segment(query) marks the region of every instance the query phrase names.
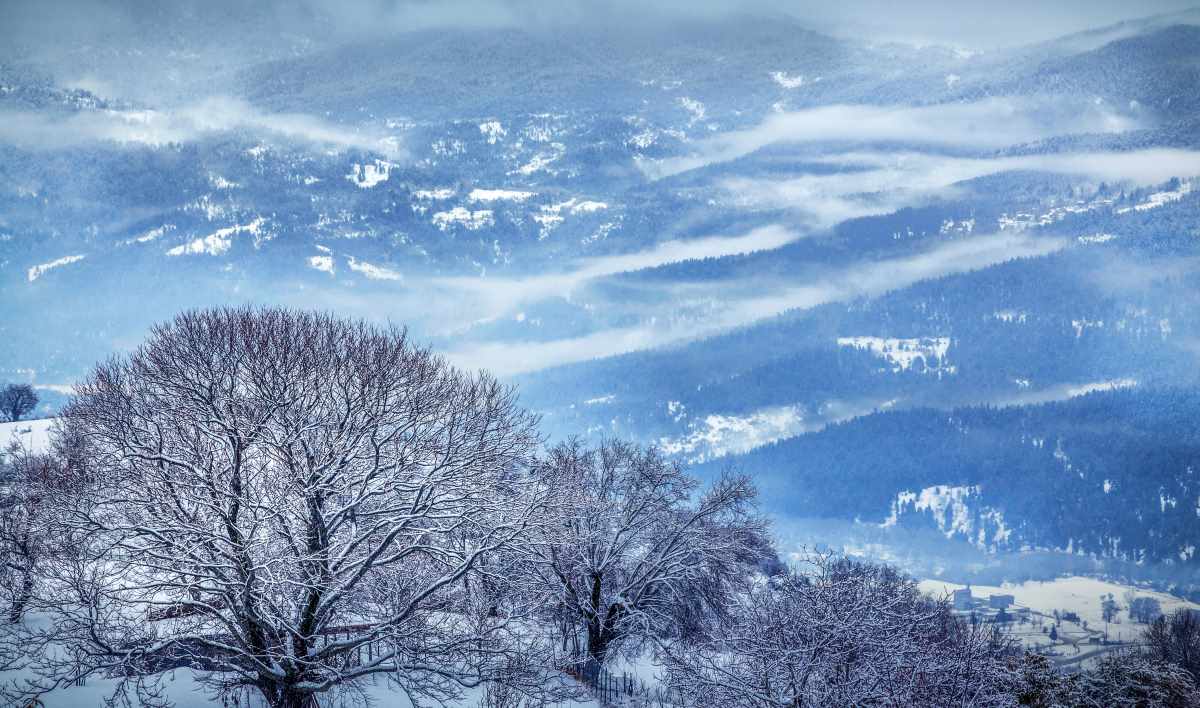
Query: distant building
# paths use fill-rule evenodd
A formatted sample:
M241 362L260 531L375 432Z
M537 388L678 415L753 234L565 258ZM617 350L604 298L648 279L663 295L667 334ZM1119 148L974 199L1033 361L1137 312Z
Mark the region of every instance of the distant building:
M959 610L969 610L973 608L974 602L971 590L969 586L963 589L953 591L952 597L954 609Z
M1005 609L1015 603L1015 597L1010 594L992 594L989 598L989 607L993 609Z

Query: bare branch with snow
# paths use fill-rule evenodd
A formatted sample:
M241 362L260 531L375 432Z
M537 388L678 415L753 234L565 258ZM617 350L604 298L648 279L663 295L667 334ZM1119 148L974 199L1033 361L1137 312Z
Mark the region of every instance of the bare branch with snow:
M755 490L747 478L726 475L692 500L699 483L653 449L641 449L625 442L608 441L591 451L574 442L556 447L538 470L558 493L560 517L552 526L537 569L544 582L557 593L561 641L577 649L581 659L601 665L613 651L634 640L666 636L681 631L689 614L721 610L731 582L744 576L759 557L763 527L752 506Z
M536 442L535 419L517 407L513 391L485 375L466 375L409 342L404 331L286 310L220 309L185 313L154 330L142 348L96 367L62 415L63 436L84 442L76 463L86 467L86 489L54 497L54 534L71 542L48 569L41 605L50 618L45 630L29 629L24 640L42 649L33 679L8 690L31 695L93 673L123 677L139 691L153 684L144 677L178 665L198 668L218 689L252 685L271 706L308 707L316 694L348 691L367 677L384 676L415 701L444 700L508 667L527 609L525 595L507 592L491 568L504 554L520 552L532 536L545 495L526 467ZM473 583L491 583L485 602L468 590Z

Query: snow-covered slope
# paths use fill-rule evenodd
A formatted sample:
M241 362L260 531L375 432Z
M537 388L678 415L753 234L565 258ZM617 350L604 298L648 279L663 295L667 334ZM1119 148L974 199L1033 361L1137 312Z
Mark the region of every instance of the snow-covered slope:
M52 427L55 420L51 418L14 422L8 422L0 423L0 445L5 446L15 442L34 452L44 452L49 450Z
M1158 600L1164 613L1169 613L1180 608L1200 609L1200 604L1190 602L1170 594L1122 584L1084 577L1069 577L1046 581L1034 581L1000 586L970 585L974 595L985 597L992 594L1011 594L1016 604L1049 615L1056 610L1073 611L1092 626L1103 626L1102 597L1111 593L1118 604L1124 605L1124 596L1128 592ZM920 580L919 587L925 592L935 596L949 595L953 590L963 589L966 585L932 579ZM1123 621L1129 624L1129 634L1142 629L1122 614Z

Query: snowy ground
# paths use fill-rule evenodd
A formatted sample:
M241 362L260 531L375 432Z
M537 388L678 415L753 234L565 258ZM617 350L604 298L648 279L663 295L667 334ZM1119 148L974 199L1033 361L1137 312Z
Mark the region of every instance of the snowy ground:
M183 668L162 673L150 680L146 687L175 708L201 708L209 706L237 706L241 708L267 708L257 689L244 688L228 696L225 701L202 683L200 673L191 669ZM41 708L77 708L106 705L118 687L117 679L88 678L83 684L62 687L39 696ZM385 676L381 675L354 685L365 694L369 706L384 708L412 708L413 704L399 687ZM483 705L484 688L464 689L459 700L445 703L445 708L473 708ZM586 697L585 692L582 700L567 699L539 704L545 708L601 708L601 703ZM321 695L319 699L319 708L354 708L363 704L349 696ZM28 668L0 671L0 685L13 686L32 676ZM574 679L564 674L554 674L549 680L560 681L566 693L576 693L583 689ZM143 705L136 697L136 688L130 684L127 692L131 708ZM26 622L39 623L38 614L26 616ZM632 665L622 665L629 672Z
M1064 670L1089 669L1106 653L1120 650L1138 642L1146 626L1130 620L1125 593L1131 591L1140 597L1150 597L1158 600L1165 614L1182 607L1199 608L1196 604L1168 594L1085 577L1069 577L1048 581L1036 581L998 586L971 585L972 595L981 600L985 609L990 595L1005 594L1014 596L1014 606L1008 610L1016 620L1007 625L1006 632L1027 648L1048 655ZM937 580L924 580L919 583L922 590L934 596L940 596L968 586ZM1102 600L1110 594L1121 609L1113 622L1105 624L1102 613ZM1077 613L1079 622L1055 621L1054 611ZM1051 641L1048 632L1053 625L1057 630L1057 641ZM979 614L990 617L992 611L980 609ZM1028 614L1021 614L1020 608L1028 608Z
M166 698L177 708L204 708L223 705L220 698L214 696L198 681L195 673L187 668L164 673L162 685ZM115 689L115 681L94 679L81 686L74 686L54 691L41 697L44 708L79 708L85 706L103 706ZM389 686L386 679L379 678L364 687L371 706L391 708L411 708L412 704L402 692ZM465 691L461 701L447 703L448 708L466 708L482 705L482 690ZM259 708L265 705L256 692L247 691L238 695L238 705L244 708ZM547 703L545 708L601 708L597 701L568 701ZM350 700L326 696L320 699L321 708L349 708L358 704Z
M73 686L53 691L40 697L43 704L46 708L74 708L82 706L103 706L115 689L115 682L108 680L90 680L81 686ZM210 696L196 680L193 672L184 670L171 671L164 677L163 688L176 708L200 708L220 704L220 700Z
M1054 610L1074 611L1091 626L1103 627L1104 622L1101 609L1101 596L1111 594L1121 608L1120 618L1121 622L1140 629L1139 625L1131 624L1125 609L1126 603L1123 597L1126 591L1133 591L1140 597L1149 597L1159 600L1164 613L1169 613L1180 607L1187 607L1200 609L1199 605L1168 594L1091 578L1079 577L1070 577L1047 581L1031 581L1019 584L1008 584L997 586L971 585L973 596L986 598L992 594L1012 594L1016 604L1043 614L1052 615ZM967 586L938 580L921 580L920 587L924 592L938 596Z
M39 452L49 449L50 431L54 419L39 419L25 421L0 423L0 448L6 447L12 442L16 441Z

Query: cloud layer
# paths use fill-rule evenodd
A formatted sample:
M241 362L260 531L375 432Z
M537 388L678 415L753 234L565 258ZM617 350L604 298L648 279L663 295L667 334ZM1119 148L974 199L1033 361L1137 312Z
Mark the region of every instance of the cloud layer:
M912 152L852 152L815 158L813 162L849 169L831 174L805 174L770 178L731 176L718 179L715 185L733 200L734 205L750 208L787 208L808 214L816 227L822 227L860 216L884 213L942 194L955 184L992 174L1025 170L1075 176L1100 181L1132 183L1137 186L1157 185L1173 177L1188 177L1200 174L1200 151L1173 149L1148 149L1138 151L1070 153L984 158L967 158Z
M477 344L449 353L453 363L470 368L485 368L504 376L696 339L770 318L794 309L803 309L864 296L875 296L931 278L978 269L1017 258L1046 255L1066 246L1065 240L1033 237L1022 234L1000 234L953 242L912 256L862 263L835 270L806 283L775 285L751 282L741 289L722 286L722 290L747 292L751 294L726 298L713 294L713 312L701 319L674 318L669 316L651 316L639 325L593 332L580 337L543 342L493 342ZM679 298L680 307L688 304Z
M731 161L776 143L881 142L902 142L944 147L962 147L978 150L994 149L1070 133L1116 133L1142 127L1139 121L1093 104L1073 106L1057 102L1019 98L991 98L976 102L915 106L834 105L771 115L754 128L724 133L701 142L693 155L656 161L645 161L641 164L649 177L660 178L713 164Z
M580 287L591 281L616 274L652 268L688 260L723 257L776 249L797 239L800 235L789 229L775 225L755 229L741 236L717 236L667 241L642 251L581 260L564 272L519 278L450 278L434 281L433 287L451 292L454 302L461 304L467 297L467 309L478 314L475 319L488 320L514 313L519 307L553 297L569 298Z
M227 97L214 97L172 110L89 110L62 116L24 111L0 111L0 140L25 147L39 149L59 149L97 141L107 141L155 146L191 141L209 134L230 131L246 131L263 136L273 136L291 141L341 149L353 148L378 152L393 158L402 157L402 151L396 138L379 133L337 125L313 116L294 113L266 113L244 101Z

